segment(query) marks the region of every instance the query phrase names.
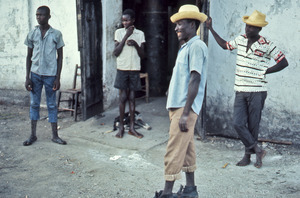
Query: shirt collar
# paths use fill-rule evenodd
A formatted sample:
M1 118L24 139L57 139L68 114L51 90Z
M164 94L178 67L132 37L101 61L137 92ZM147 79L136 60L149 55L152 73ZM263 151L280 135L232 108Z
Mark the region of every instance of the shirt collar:
M262 45L262 44L266 44L267 42L267 41L263 36L259 36L261 37L255 42L257 42ZM248 39L246 35L246 34L241 35L246 39Z
M54 31L52 27L51 25L47 31L52 32ZM37 29L39 29L39 25L38 25L34 27Z
M132 34L135 34L136 33L136 29L135 27ZM125 33L126 33L126 31L125 27L123 28Z
M197 35L196 35L193 37L187 42L182 45L181 48L187 46L185 45L190 45L192 43L196 40L200 39L201 38Z

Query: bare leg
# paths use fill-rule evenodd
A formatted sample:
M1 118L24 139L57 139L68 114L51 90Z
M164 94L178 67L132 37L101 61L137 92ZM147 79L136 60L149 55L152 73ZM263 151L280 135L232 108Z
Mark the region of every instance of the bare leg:
M52 141L55 143L64 145L68 143L67 142L63 140L58 136L57 123L56 121L55 123L51 123L52 130L52 134L53 138L52 136Z
M124 134L124 121L123 123L124 118L126 103L128 95L127 97L127 91L125 90L120 90L119 93L119 114L120 112L119 119L120 117L119 124L119 130L117 134L115 136L118 138L122 138Z
M37 140L36 133L37 120L31 120L31 136L25 141L23 143L24 146L28 146L32 144Z
M128 133L131 135L132 135L138 138L142 138L143 136L143 135L137 132L134 127L135 117L135 92L132 90L130 90L129 93L129 103L130 119L130 128Z
M195 186L194 173L195 172L188 172L184 173L186 174L186 186Z
M194 173L195 172L186 172L186 186L183 188L182 184L179 190L176 195L178 196L176 197L198 197L197 187L195 186Z
M166 180L165 185L162 195L172 194L172 192L175 181L167 181Z

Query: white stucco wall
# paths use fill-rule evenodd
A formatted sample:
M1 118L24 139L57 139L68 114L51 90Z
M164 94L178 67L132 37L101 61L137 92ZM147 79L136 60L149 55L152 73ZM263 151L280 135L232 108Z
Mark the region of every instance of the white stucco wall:
M118 98L118 89L113 87L114 82L116 73L116 59L113 54L114 46L114 33L118 26L121 22L122 10L122 0L102 0L103 12L103 67L103 90L104 98L103 96L104 109L108 108L112 104L116 102Z
M16 0L12 1L0 0L0 78L1 100L5 100L3 95L7 95L8 98L10 94L5 94L3 91L18 93L19 94L13 94L16 99L19 96L27 95L24 87L26 68L26 60L27 48L24 44L24 41L28 32L37 24L35 17L36 10L39 6L44 5L48 6L51 10L51 16L49 23L52 27L57 29L62 32L65 45L64 49L63 67L61 77L61 85L62 89L71 87L72 86L75 64L80 63L80 58L77 45L76 3L75 0Z
M44 5L48 6L51 10L51 18L48 24L62 32L65 45L64 49L63 67L61 77L61 90L72 87L75 64L80 64L80 55L78 51L76 11L76 0L16 0L12 1L0 0L0 89L1 101L7 101L14 97L14 103L21 103L28 104L29 100L29 94L25 90L24 85L26 69L26 61L27 47L23 44L27 34L37 24L35 17L36 10L39 6ZM121 21L122 7L122 0L102 0L103 22L103 78L104 110L112 104L116 102L118 98L118 90L113 87L116 71L116 60L112 53L114 49L114 33ZM80 87L80 78L78 84Z
M210 0L210 14L213 20L213 26L217 33L224 39L228 41L233 39L240 34L244 34L245 25L242 20L242 16L251 14L255 9L265 14L269 25L263 28L260 34L273 42L283 51L289 63L288 67L282 71L277 73L267 75L268 85L268 95L263 113L261 125L262 136L274 137L278 136L291 139L296 136L300 136L300 105L297 104L300 99L300 93L299 89L300 81L299 75L300 71L299 64L300 45L299 47L300 33L299 14L300 0L258 0L254 1L220 0ZM230 52L220 48L210 32L209 37L209 69L207 99L207 108L210 121L210 130L223 130L223 132L228 134L235 133L231 125L234 97L234 92L233 88L234 84L235 70L236 51ZM276 64L272 60L271 65Z

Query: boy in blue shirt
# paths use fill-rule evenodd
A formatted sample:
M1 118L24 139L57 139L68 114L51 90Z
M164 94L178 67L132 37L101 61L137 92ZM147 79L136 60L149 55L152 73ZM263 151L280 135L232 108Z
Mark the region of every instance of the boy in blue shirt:
M23 142L23 146L29 146L37 140L36 133L36 128L37 122L40 118L39 112L40 108L41 94L43 86L45 86L45 90L46 96L49 121L51 123L52 131L52 141L59 144L66 144L66 141L59 138L57 128L57 115L56 92L60 87L60 78L62 66L63 52L63 48L64 44L61 32L53 28L48 24L48 20L51 18L50 9L46 6L40 6L36 12L36 18L39 24L33 30L28 33L25 43L28 47L27 51L26 68L26 78L25 87L30 93L30 108L31 130L31 136L27 140Z

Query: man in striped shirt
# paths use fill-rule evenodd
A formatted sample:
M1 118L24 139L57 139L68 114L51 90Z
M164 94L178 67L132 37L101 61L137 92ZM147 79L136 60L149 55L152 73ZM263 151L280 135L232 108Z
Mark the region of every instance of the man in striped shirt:
M206 23L212 34L219 45L224 49L230 50L237 49L236 70L234 89L236 93L234 105L234 112L233 119L234 127L245 147L245 153L243 159L236 164L238 166L245 166L250 164L251 160L250 161L251 154L256 154L256 163L253 165L259 169L262 165L262 159L265 155L266 151L262 149L257 145L258 139L259 126L261 118L261 114L267 94L266 79L265 81L266 74L273 73L281 70L288 66L288 63L284 55L274 44L274 43L259 35L262 28L269 24L265 20L266 15L256 10L249 16L244 16L242 20L246 23L245 34L237 37L234 40L227 42L220 37L214 30L212 26L212 21L211 17ZM269 67L269 63L272 57L276 62L275 66Z

